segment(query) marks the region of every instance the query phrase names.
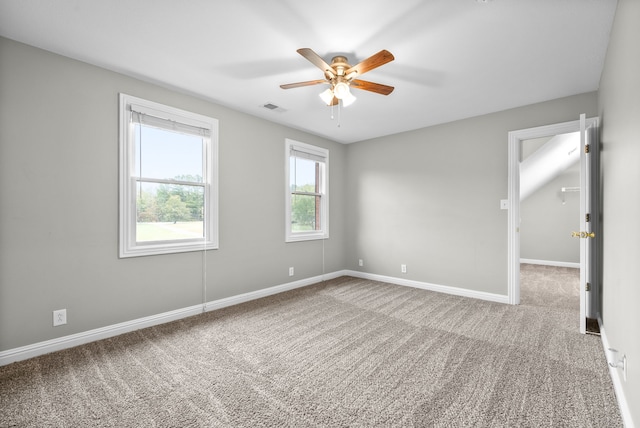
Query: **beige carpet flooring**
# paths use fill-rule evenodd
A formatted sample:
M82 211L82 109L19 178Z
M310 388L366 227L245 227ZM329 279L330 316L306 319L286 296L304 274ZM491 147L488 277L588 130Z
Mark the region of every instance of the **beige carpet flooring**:
M0 367L0 427L617 427L622 426L599 336L579 334L573 270L523 267L522 305L510 306L349 277L344 277L274 296Z

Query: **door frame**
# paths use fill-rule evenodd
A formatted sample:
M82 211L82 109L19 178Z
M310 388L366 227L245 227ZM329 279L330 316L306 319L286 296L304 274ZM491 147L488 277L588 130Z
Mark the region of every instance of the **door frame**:
M581 122L578 120L512 131L508 132L508 242L508 303L515 305L520 304L520 235L519 231L520 223L520 161L522 141L530 139L554 136L554 135L581 131ZM598 118L586 118L586 127L593 125L598 126ZM591 189L594 194L599 189Z

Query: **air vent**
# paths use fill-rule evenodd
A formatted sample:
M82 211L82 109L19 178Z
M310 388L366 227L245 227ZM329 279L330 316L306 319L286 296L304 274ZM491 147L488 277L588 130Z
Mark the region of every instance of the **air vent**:
M270 102L267 102L260 107L262 107L269 110L281 113L286 111L285 109L274 104Z

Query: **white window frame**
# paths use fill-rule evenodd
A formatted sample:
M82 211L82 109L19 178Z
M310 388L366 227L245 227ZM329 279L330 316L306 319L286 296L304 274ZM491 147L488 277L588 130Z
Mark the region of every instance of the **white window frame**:
M293 242L324 239L329 239L329 152L327 149L315 146L290 139L285 139L285 242ZM309 231L292 231L291 222L291 198L290 167L290 161L292 149L298 152L306 153L315 158L323 158L324 167L322 170L319 184L321 205L320 209L321 223L319 230Z
M218 120L213 118L121 93L119 97L119 256L122 258L218 249ZM135 138L132 117L132 106L137 111L171 123L178 129L185 124L187 129L195 127L203 129L210 136L204 138L203 161L204 213L203 221L204 227L204 236L200 238L164 241L136 242L136 192L135 161Z

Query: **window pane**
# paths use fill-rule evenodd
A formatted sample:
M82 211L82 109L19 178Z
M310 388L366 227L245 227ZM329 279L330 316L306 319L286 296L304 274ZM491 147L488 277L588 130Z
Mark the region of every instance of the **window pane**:
M174 240L204 238L204 187L200 186L176 185L171 185L152 183L138 182L136 186L137 199L136 210L136 242Z
M319 190L317 184L319 181L319 163L315 161L307 159L294 157L290 157L290 183L292 191L307 192L318 192Z
M320 230L321 225L320 216L320 196L306 195L291 195L291 232Z
M203 182L203 137L193 136L147 126L135 124L135 173L137 177L142 177L164 179L174 179L193 182Z

